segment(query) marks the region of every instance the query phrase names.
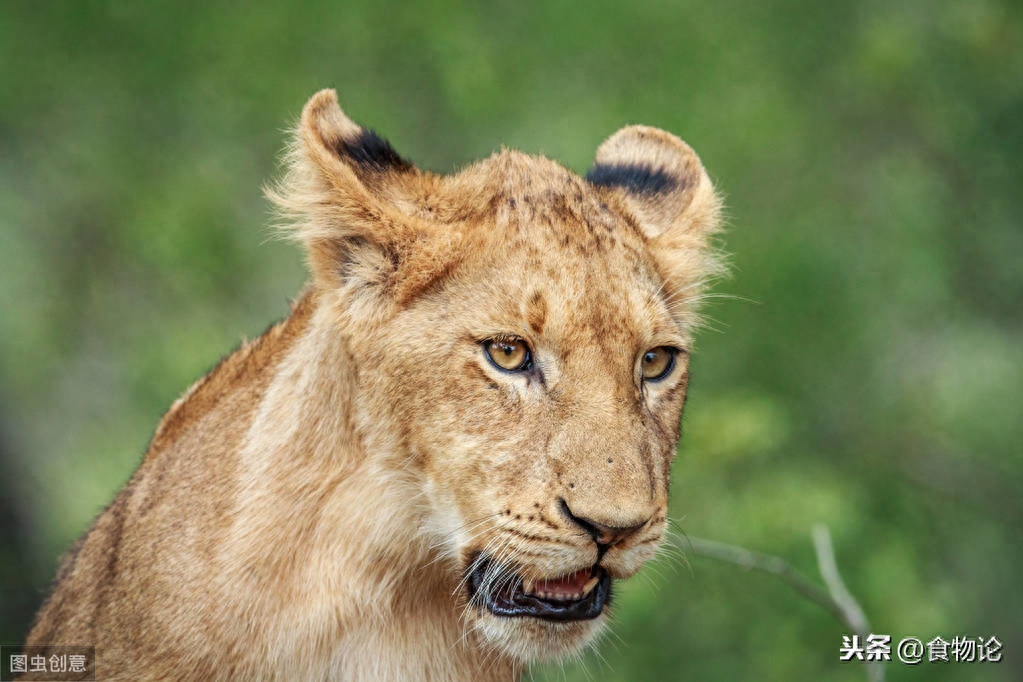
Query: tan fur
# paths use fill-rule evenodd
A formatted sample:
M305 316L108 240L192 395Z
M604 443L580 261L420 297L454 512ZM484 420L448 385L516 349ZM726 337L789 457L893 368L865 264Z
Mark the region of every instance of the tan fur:
M562 624L530 618L500 618L468 603L463 577L474 556L485 550L525 576L555 578L595 563L598 546L559 506L606 526L642 528L603 556L602 563L615 579L631 576L654 554L665 525L668 484L688 375L688 352L668 380L642 384L637 360L648 349L665 345L688 350L702 283L721 270L708 241L717 224L718 202L696 155L676 137L651 128L626 127L601 146L590 182L543 158L505 150L450 177L425 173L367 142L366 132L344 116L332 91L322 91L306 105L284 180L270 194L287 216L286 230L306 247L313 279L286 320L231 355L176 402L161 422L141 467L69 556L28 638L28 644L95 644L100 679L514 680L529 662L576 651L602 627L607 617ZM510 334L530 343L539 375L501 373L484 358L481 341ZM615 182L637 170L648 182Z

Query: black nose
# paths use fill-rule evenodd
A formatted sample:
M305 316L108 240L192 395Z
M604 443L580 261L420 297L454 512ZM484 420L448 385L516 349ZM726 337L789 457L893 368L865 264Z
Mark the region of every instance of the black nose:
M592 519L579 516L573 513L565 499L560 499L561 510L569 519L588 533L599 546L608 547L616 544L627 538L646 526L647 520L637 524L628 526L611 526L597 522Z

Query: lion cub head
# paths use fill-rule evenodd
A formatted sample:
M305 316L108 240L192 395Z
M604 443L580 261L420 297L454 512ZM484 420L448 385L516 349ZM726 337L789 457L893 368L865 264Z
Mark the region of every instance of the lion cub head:
M482 644L524 662L572 652L593 636L604 621L614 581L632 576L654 554L665 530L670 465L675 453L688 378L695 309L704 282L721 271L709 241L718 224L719 202L697 155L679 138L657 129L630 125L600 145L592 170L584 179L545 158L504 150L449 177L420 171L374 134L343 115L333 91L321 91L305 107L289 173L273 198L294 217L295 234L305 243L316 287L336 311L337 334L345 337L360 387L356 419L369 456L388 457L418 488L406 503L415 513L412 532L441 555L434 563L450 573L451 605Z

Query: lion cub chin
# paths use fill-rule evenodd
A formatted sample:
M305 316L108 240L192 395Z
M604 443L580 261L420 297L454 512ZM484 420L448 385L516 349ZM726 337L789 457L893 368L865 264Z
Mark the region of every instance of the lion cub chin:
M377 135L348 119L327 89L307 102L287 159L287 173L267 192L307 256L311 279L287 318L229 356L177 400L158 426L140 468L65 559L27 643L95 645L95 670L103 679L414 679L479 680L515 678L530 662L575 653L608 621L616 581L632 576L655 553L665 530L670 465L676 449L701 291L722 269L713 244L720 204L696 153L676 136L654 128L629 125L598 146L593 167L584 178L543 157L505 150L449 176L420 171Z

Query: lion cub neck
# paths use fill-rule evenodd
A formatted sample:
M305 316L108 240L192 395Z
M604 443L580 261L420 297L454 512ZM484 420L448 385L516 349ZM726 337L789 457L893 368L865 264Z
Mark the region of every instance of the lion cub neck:
M241 611L265 614L274 641L288 641L299 661L334 667L343 679L515 679L521 667L479 645L472 633L465 633L457 600L458 576L430 547L421 531L427 515L421 477L409 465L410 454L394 437L402 431L381 406L371 381L356 368L333 300L321 293L302 334L282 358L260 402L255 404L247 436L238 454L238 481L244 493L237 497L233 523L218 554L234 577L228 584L251 583L237 606ZM266 538L265 543L252 543L253 536ZM299 664L301 675L315 673Z
M452 594L459 588L457 577L421 537L420 491L404 463L407 456L392 439L394 426L375 410L349 354L330 299L308 289L294 305L290 317L229 356L177 401L161 422L141 466L123 490L64 561L53 590L27 639L28 645L89 643L97 646L97 669L104 679L174 679L187 669L203 679L275 679L506 680L516 678L521 668L481 646L463 627Z

